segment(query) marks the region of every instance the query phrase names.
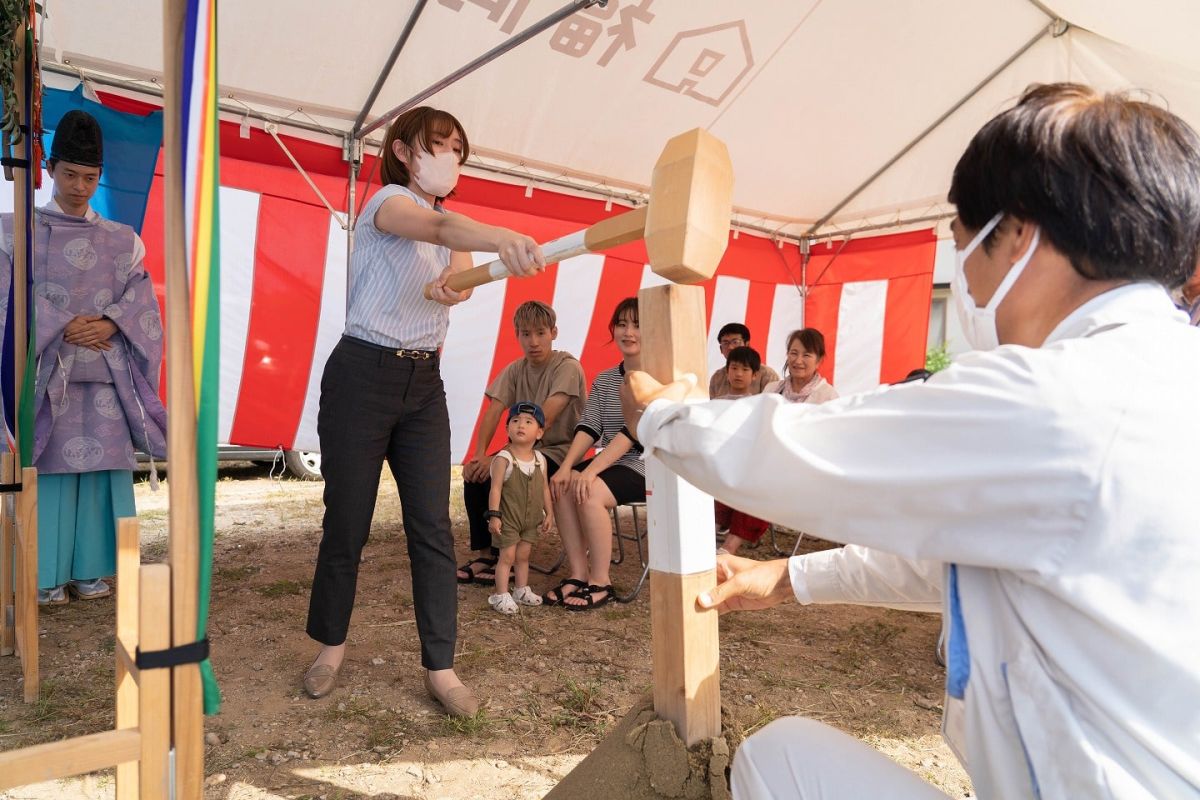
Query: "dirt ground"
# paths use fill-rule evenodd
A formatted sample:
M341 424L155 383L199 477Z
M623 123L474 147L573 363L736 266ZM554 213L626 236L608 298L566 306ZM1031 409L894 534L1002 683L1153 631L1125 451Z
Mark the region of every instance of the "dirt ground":
M223 692L222 712L206 721L206 797L239 800L267 798L540 798L594 747L651 686L649 604L646 590L632 603L572 614L556 607L527 609L513 619L490 610L485 587L461 586L457 671L487 703L478 717L460 722L444 716L422 690L407 558L394 485L386 474L360 579L347 663L338 689L319 702L300 693L300 680L316 649L303 631L322 513L321 484L271 478L266 467L242 464L223 468L219 485L211 623L212 660ZM938 734L943 674L933 657L940 621L936 616L854 607L801 607L791 604L764 612L724 616L721 621L722 699L735 743L781 715L800 714L827 722L865 741L956 797L971 797L970 782ZM23 705L16 658L0 658L0 751L103 730L113 725L113 601L105 600L48 609L41 615L41 700ZM0 793L0 798L111 798L112 771ZM137 488L145 561L163 560L166 550L166 490L152 493L144 483ZM642 572L629 544L625 561L613 569L618 590L628 590ZM453 501L456 540L465 559L466 528L457 474ZM534 563L551 564L559 551L554 534L535 548ZM801 551L831 547L826 541L804 539ZM767 538L751 557L774 557ZM536 575L535 589L551 585L552 578Z

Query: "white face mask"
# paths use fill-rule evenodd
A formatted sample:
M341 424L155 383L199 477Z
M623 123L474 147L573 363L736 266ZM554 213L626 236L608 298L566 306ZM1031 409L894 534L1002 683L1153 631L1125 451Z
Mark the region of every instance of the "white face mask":
M978 350L989 350L1000 346L996 324L996 310L1030 261L1038 246L1040 238L1040 230L1035 230L1031 243L1025 254L1012 266L984 308L978 307L970 293L965 275L965 262L997 226L1003 218L1003 213L997 213L978 233L964 249L956 252L956 268L952 288L952 292L959 319L965 338L972 348Z
M424 150L417 150L415 160L416 170L414 174L418 186L424 191L436 197L445 197L455 188L459 177L459 155L450 150L435 155Z

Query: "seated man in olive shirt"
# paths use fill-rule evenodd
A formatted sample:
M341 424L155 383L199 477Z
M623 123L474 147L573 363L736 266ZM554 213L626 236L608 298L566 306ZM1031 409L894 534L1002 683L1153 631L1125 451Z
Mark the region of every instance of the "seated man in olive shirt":
M537 301L527 301L517 308L513 319L516 334L525 356L509 364L488 387L485 394L490 401L479 427L473 456L463 465L464 503L470 526L470 548L477 553L473 560L458 569L458 582L492 585L497 552L491 546L491 537L484 514L487 510L492 456L487 450L505 410L518 401L537 403L545 414L545 433L537 448L546 456L547 478L555 473L568 449L586 399L586 385L584 372L578 360L567 352L553 350L553 342L557 336L556 315L550 305Z

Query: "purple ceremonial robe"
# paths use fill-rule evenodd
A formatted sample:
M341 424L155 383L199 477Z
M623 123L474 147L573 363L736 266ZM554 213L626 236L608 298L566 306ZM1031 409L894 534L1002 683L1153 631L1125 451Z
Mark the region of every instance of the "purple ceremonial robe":
M38 208L35 219L34 301L36 305L37 352L33 457L36 468L46 474L79 473L106 470L130 470L136 467L135 447L158 458L165 458L166 414L158 395L164 329L151 280L139 259L135 264L135 233L129 226L99 217L90 220ZM66 327L77 316L104 315L119 328L108 341L112 348L104 351L68 344L63 337ZM0 269L0 292L6 297L11 279L11 269ZM10 214L0 217L6 239L11 242L13 220Z

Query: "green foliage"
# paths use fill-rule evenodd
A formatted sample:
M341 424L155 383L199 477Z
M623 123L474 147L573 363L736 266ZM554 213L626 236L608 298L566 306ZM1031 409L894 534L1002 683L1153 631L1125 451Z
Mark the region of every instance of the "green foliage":
M926 355L925 368L933 374L946 368L950 365L952 360L946 345L943 344L928 351Z
M283 579L263 586L256 587L254 590L265 597L274 598L286 596L298 595L304 592L308 588L306 584L293 580L287 579Z

